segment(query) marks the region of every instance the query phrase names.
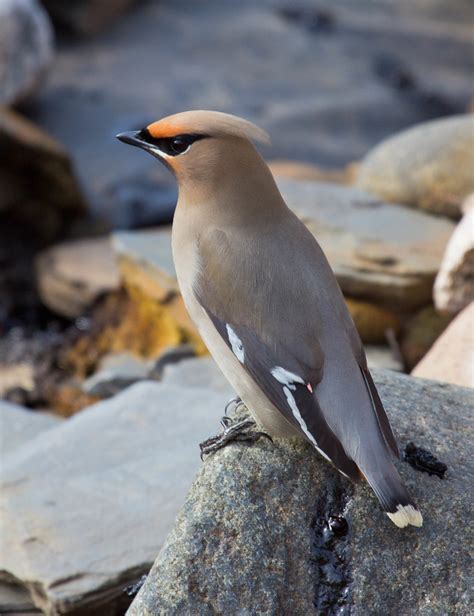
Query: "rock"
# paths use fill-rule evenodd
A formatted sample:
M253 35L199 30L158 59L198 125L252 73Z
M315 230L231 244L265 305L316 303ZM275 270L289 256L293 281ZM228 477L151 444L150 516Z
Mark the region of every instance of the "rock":
M53 57L53 33L49 18L39 2L35 0L0 0L0 105L10 105L24 102L33 96L37 91L51 64Z
M128 585L137 581L150 567L183 503L185 495L200 464L198 443L216 431L228 396L210 390L178 388L158 383L144 382L132 386L117 396L90 408L42 434L4 458L1 465L0 548L0 567L3 577L28 589L36 606L49 614L86 614L90 616L110 616L123 613L131 599L123 591Z
M357 163L351 164L342 169L325 169L313 164L290 160L276 160L268 161L268 165L273 175L277 178L283 178L295 180L329 182L339 184L351 184L356 175Z
M36 609L30 598L29 594L24 588L4 582L0 582L0 614L7 616L21 616L40 615L42 612Z
M34 367L29 363L24 362L18 363L12 363L12 364L0 362L0 398L5 396L5 395L10 389L20 388L26 391L32 390L34 386Z
M360 165L356 185L372 193L384 200L401 203L438 214L459 218L461 213L460 207L464 198L474 190L474 117L470 115L463 115L427 122L400 133L384 141L371 151Z
M346 302L362 341L369 344L384 343L387 341L387 331L392 331L395 335L400 331L400 321L396 314L386 308L365 302L356 300L350 298L346 298Z
M452 318L452 316L440 314L433 306L427 306L421 310L406 323L401 339L400 349L406 366L409 371L423 358L437 339L447 327Z
M8 453L16 450L22 445L43 431L48 430L60 424L61 419L51 414L43 412L33 411L0 399L0 450L2 458Z
M137 0L107 0L107 2L92 0L77 0L65 3L60 0L42 0L46 8L57 25L71 31L76 34L83 36L95 35L104 29L112 22L125 12Z
M88 394L97 396L101 398L111 397L137 381L144 380L147 376L150 370L150 365L129 353L117 353L104 356L101 360L97 372L86 380L83 384L82 388Z
M171 229L167 227L159 227L152 230L128 232L118 232L113 235L113 243L118 259L122 282L135 308L141 316L137 323L144 324L154 322L153 335L150 327L143 327L148 341L147 357L156 357L167 348L186 343L191 344L196 353L201 354L207 352L194 325L189 317L180 294L171 253ZM155 326L159 321L160 327Z
M149 296L160 302L179 292L171 249L171 227L159 227L151 230L127 232L117 232L113 234L113 246L117 256L121 273L125 283L138 287Z
M371 369L375 368L391 370L398 372L403 372L403 362L400 358L396 357L393 351L388 347L372 345L366 345L364 346L368 364Z
M435 342L428 352L415 367L412 373L413 376L438 380L462 386L474 388L474 301L460 313Z
M166 366L164 370L162 379L164 384L172 386L190 388L205 388L224 393L229 398L235 395L230 385L223 375L212 357L186 359L176 364Z
M118 143L111 137L121 130L138 129L159 118L183 109L217 109L246 117L268 130L274 144L262 150L267 159L302 160L337 169L364 156L370 148L388 136L427 119L464 110L472 94L472 57L471 8L469 0L450 8L446 2L389 3L364 0L360 2L325 3L334 25L332 32L314 32L299 20L289 19L285 9L298 9L294 2L283 0L227 2L223 11L221 0L208 0L204 3L187 2L185 11L179 2L141 2L104 35L78 45L60 45L53 75L42 95L36 111L38 121L62 140L74 155L79 173L100 213L107 213L115 225L116 215L123 221L123 211L112 208L105 188L125 178L139 178L151 167L158 168L157 162ZM140 200L155 200L151 191L132 181L128 193L136 193ZM402 69L393 71L389 84L380 69L381 55ZM72 13L85 0L53 0L64 13ZM157 71L157 57L161 66L166 66L166 88L160 79L150 79ZM94 0L94 4L113 11L117 0ZM403 87L404 65L410 70L412 88ZM322 8L310 2L299 2L315 13ZM282 79L268 79L277 66ZM87 132L78 117L87 118ZM183 73L183 62L189 69Z
M191 344L181 344L177 346L165 349L156 360L148 376L151 380L161 380L163 375L164 370L167 366L174 365L186 359L194 358L196 355L194 350Z
M399 530L382 512L367 485L353 486L302 442L263 439L254 445L232 444L206 459L198 474L184 506L142 589L127 612L128 616L239 614L347 614L462 614L470 611L469 551L473 533L469 523L471 500L467 489L473 469L467 416L472 413L472 390L419 380L387 371L376 371L374 376L402 447L410 440L428 449L448 465L448 475L445 480L417 471L407 463L398 463L402 476L424 513L424 527Z
M65 242L52 247L42 252L36 259L36 272L38 289L42 300L47 307L61 315L70 318L75 318L83 314L101 294L118 289L119 285L119 276L115 256L109 237L83 239Z
M454 227L451 222L400 206L380 202L363 191L331 184L279 179L278 184L289 206L299 215L321 244L333 268L344 293L354 299L360 298L388 306L388 312L377 307L371 308L371 319L377 313L378 329L371 334L364 324L364 329L367 333L367 342L378 342L382 340L381 332L385 327L398 329L397 319L392 313L415 308L430 301L433 281L441 260L442 253ZM179 293L171 252L171 235L169 229L158 228L139 232L119 232L114 234L114 243L124 284L159 304ZM182 326L195 337L195 330L186 315L181 298L176 303L176 314L180 314ZM367 305L353 303L354 314L368 322L362 315L369 310Z
M75 178L69 157L63 148L53 139L32 123L13 111L0 107L0 145L4 151L9 153L4 158L0 175L0 216L8 216L4 224L21 224L25 226L25 230L33 228L36 235L44 241L50 241L87 210L79 187Z
M324 183L279 180L278 185L287 203L301 218L320 243L332 267L345 295L385 305L394 312L412 310L429 302L432 294L432 285L440 264L443 252L454 227L452 222L422 212L418 212L396 204L382 202L360 189Z
M434 286L434 296L435 304L438 310L456 314L474 300L474 193L465 202L463 209L464 214L449 241Z

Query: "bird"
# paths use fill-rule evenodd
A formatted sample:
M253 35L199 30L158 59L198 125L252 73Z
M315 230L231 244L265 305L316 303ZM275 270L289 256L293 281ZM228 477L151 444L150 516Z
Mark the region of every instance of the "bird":
M264 130L244 119L218 111L194 110L170 115L139 130L120 133L116 137L124 143L141 148L161 161L175 175L178 186L178 198L172 228L172 251L178 281L185 305L211 355L260 428L271 437L300 437L307 441L344 476L354 482L365 479L393 523L399 527L422 525L422 515L403 483L394 464L399 451L390 423L368 367L362 343L349 312L341 290L327 259L314 236L287 206L265 161L254 143L269 143L269 136Z

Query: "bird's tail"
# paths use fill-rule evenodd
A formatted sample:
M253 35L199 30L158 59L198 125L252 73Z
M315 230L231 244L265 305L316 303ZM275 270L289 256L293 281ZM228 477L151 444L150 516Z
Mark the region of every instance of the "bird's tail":
M421 527L423 522L422 514L418 509L416 504L409 494L391 460L386 460L382 467L367 473L362 469L363 474L377 497L383 509L394 524L401 528L411 525Z

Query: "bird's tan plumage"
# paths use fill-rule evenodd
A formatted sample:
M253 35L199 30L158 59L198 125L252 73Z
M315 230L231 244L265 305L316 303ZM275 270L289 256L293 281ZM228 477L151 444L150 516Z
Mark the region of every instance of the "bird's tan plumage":
M363 347L332 271L317 241L285 204L266 164L251 142L266 135L262 130L239 118L214 112L198 111L177 114L148 126L146 131L122 140L144 147L170 166L178 179L179 197L173 227L173 253L178 279L186 306L216 362L260 425L271 434L278 436L302 436L345 475L355 481L362 475L366 478L393 522L400 526L422 524L421 515L401 482L392 460L398 449L389 423L366 363ZM189 135L183 144L171 140L177 135ZM160 146L168 148L168 154L159 151Z

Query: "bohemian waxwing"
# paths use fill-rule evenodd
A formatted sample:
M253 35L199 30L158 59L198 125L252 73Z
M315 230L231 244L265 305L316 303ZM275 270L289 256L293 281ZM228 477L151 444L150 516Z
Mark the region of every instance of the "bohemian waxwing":
M163 162L177 176L179 196L173 224L172 247L177 276L185 304L211 354L256 421L269 435L277 437L302 436L344 475L354 481L364 476L387 514L398 527L422 526L422 516L403 484L393 462L399 451L387 417L368 368L362 344L334 275L317 241L285 203L266 164L251 140L268 142L268 134L249 122L224 113L200 110L180 113L162 119L137 132L123 133L117 136L121 141L142 148Z

